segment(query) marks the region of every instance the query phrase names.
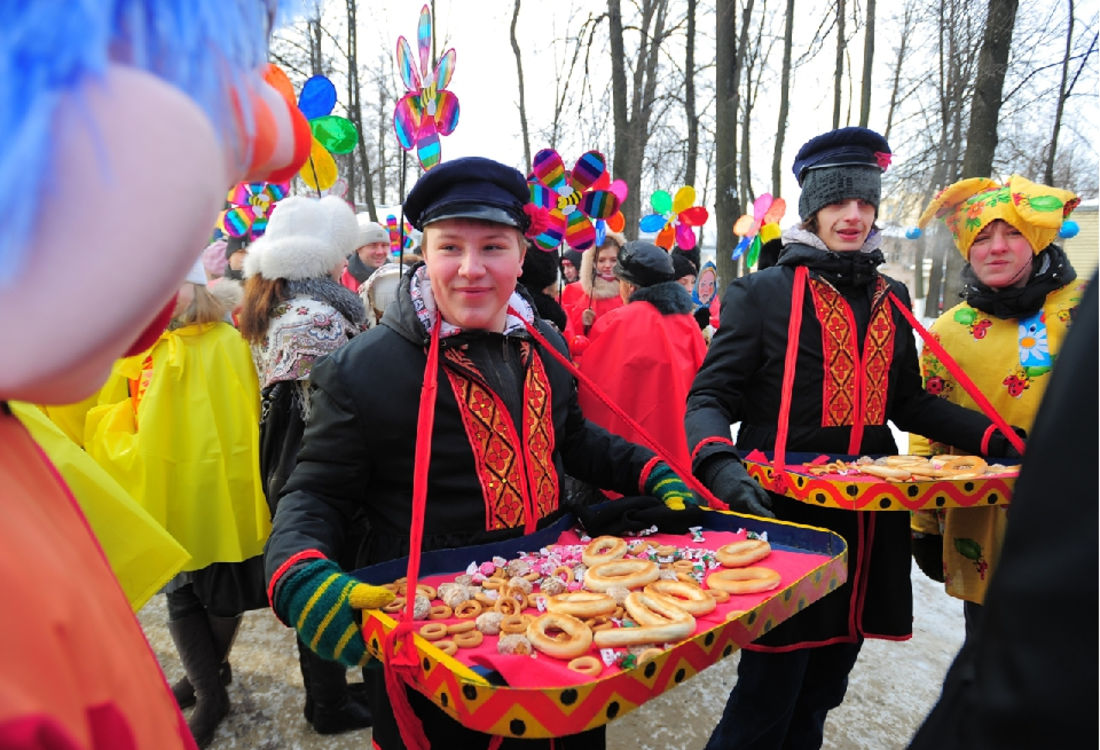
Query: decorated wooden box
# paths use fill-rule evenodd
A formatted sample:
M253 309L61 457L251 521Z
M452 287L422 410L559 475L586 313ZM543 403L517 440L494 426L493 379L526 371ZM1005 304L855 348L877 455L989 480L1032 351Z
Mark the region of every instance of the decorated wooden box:
M767 566L781 575L778 587L764 593L731 595L710 613L696 617L694 632L682 641L647 649L631 648L600 649L593 645L588 654L600 661L594 673L587 675L569 668L567 662L537 651L532 655L499 653L497 636L487 636L477 647L458 649L452 656L419 634L415 637L420 663L415 687L467 728L496 735L530 738L558 737L597 727L633 710L728 655L840 586L846 580L847 550L842 537L820 529L708 509L703 526L685 535L656 534L644 537L651 549L692 563L703 575L716 564L713 551L726 544L751 537L765 537L773 549L768 557L754 565ZM498 544L435 551L422 555L419 584L434 587L476 570L495 559L499 563L533 554L555 559L577 554L587 541L570 516L537 533ZM364 612L363 634L370 652L383 659L383 638L396 624L395 617L378 610ZM383 586L405 576L407 558L358 570L355 575L367 582ZM460 620L447 618L435 621L452 625Z
M972 507L1009 504L1019 468L1019 459L998 459L1004 470L988 471L980 476L961 479L942 478L918 481L892 480L855 472L849 468L838 471L821 471L826 466L853 463L859 457L849 456L825 456L814 453L788 453L785 458L786 471L778 472L773 468L773 453L754 450L742 458L749 474L767 489L808 504L852 510L905 511L955 507Z

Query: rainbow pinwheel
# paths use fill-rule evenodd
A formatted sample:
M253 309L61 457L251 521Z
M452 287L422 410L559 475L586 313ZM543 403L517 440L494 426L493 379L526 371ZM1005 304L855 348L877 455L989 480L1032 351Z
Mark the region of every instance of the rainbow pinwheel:
M535 154L528 182L532 204L545 210L548 226L532 240L543 250L554 250L564 239L573 249L584 250L596 242L597 233L592 221L600 219L609 220L619 211L619 197L609 189L594 189L595 185L606 173L604 156L596 151L586 152L576 163L572 171L566 171L560 155L554 149L544 149Z
M290 183L260 183L239 183L230 190L227 196L227 201L230 205L219 217L218 226L228 237L247 237L253 240L263 235L273 206L289 192Z
M733 224L733 232L741 238L731 255L731 260L736 260L748 250L745 260L745 267L752 267L758 259L762 243L760 232L762 226L769 224L777 223L784 215L786 208L785 200L781 198L775 198L769 193L764 193L757 197L753 204L752 215L744 214Z
M399 37L397 48L397 65L408 92L398 102L394 111L394 128L401 147L407 151L416 148L419 161L423 169L428 170L438 164L441 158L439 136L451 134L457 125L459 117L459 105L457 97L446 89L454 72L456 52L453 48L446 51L436 65L430 78L428 75L432 33L432 19L428 6L424 5L421 10L417 38L419 53L419 71L416 65L408 42L404 36Z
M336 101L336 89L328 78L319 75L312 77L305 82L299 95L298 106L308 122L313 136L308 160L298 174L307 185L319 192L331 188L337 180L338 170L332 154L349 154L358 143L358 132L354 124L346 118L331 113Z
M386 224L389 235L392 254L398 254L402 248L400 231L397 217L391 214L386 217ZM415 242L412 234L414 230L407 220L403 222L404 224L404 252L410 252L414 246Z
M604 243L608 230L618 233L622 232L625 226L625 220L621 212L617 210L613 215L606 219L596 219L595 224L595 230L596 234L595 241L596 246L600 246ZM628 192L628 187L624 180L618 179L611 181L609 173L605 171L593 185L594 190L608 190L618 198L620 207L625 202Z
M693 227L702 226L710 215L705 207L693 205L696 197L693 186L683 186L676 193L675 198L671 197L667 191L657 190L651 197L651 206L654 212L640 219L640 230L649 233L658 233L654 243L667 250L671 250L674 244L681 249L690 250L694 248L697 241Z

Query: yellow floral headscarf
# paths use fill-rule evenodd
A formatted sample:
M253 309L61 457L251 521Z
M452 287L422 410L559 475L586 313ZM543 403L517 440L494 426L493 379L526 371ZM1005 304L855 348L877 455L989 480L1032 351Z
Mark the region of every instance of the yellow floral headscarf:
M977 234L989 223L1001 219L1016 228L1030 243L1033 253L1038 254L1056 238L1064 220L1080 201L1073 192L1032 182L1018 175L1012 175L1006 184L1002 185L989 178L968 178L948 186L935 197L920 217L918 224L923 229L933 217L942 218L953 236L955 245L968 261L970 248Z

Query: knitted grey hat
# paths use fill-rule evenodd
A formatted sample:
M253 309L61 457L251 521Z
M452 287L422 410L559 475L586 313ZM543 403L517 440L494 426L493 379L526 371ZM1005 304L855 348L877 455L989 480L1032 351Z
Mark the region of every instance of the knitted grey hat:
M853 198L865 200L878 209L881 191L881 174L889 165L892 155L887 141L877 132L862 127L848 127L831 131L813 138L800 148L792 169L802 189L799 204L799 216L805 220L826 205Z

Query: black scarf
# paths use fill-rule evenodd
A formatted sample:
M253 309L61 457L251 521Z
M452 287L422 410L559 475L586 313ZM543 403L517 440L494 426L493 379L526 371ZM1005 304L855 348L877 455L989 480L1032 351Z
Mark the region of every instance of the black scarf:
M877 267L885 261L881 250L838 252L831 251L800 244L792 244L786 246L776 265L791 266L805 265L835 287L865 287L877 277Z
M347 269L356 280L360 284L364 283L367 279L376 269L368 266L362 261L357 252L353 252L348 256L347 263Z
M1052 244L1035 256L1032 263L1032 273L1025 286L1018 288L993 289L980 282L969 263L964 268L962 273L963 287L960 295L970 306L1001 319L1025 318L1039 311L1050 293L1074 281L1078 276L1060 246Z
M365 305L360 297L339 283L329 278L314 278L301 280L287 280L286 289L290 298L299 296L312 298L329 304L348 320L357 326L362 326L366 317Z

